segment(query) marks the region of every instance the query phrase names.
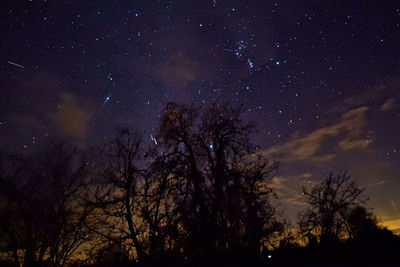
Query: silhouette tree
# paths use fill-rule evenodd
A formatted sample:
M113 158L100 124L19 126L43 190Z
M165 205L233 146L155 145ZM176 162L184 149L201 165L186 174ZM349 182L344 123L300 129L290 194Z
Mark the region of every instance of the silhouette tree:
M283 241L278 244L273 252L275 262L288 263L359 263L391 263L398 262L397 252L400 248L400 237L379 225L376 216L363 205L365 199L361 198L362 190L353 182L347 173L340 173L336 175L330 174L324 181L307 191L303 189L306 200L309 204L309 208L299 216L299 238L297 244L294 238L297 231L287 233L288 239L283 236Z
M168 103L163 114L158 136L159 142L158 150L167 161L174 163L170 174L174 179L174 197L181 219L182 225L187 234L186 256L193 259L201 258L207 260L220 258L226 260L222 255L230 255L231 260L236 256L245 254L245 259L258 258L261 247L261 239L268 236L272 232L275 224L274 216L274 209L270 202L274 195L268 180L272 171L277 168L277 163L269 160L256 153L257 149L250 141L249 136L253 128L251 124L243 124L241 120L241 110L228 105L216 106L206 109L198 109L172 103Z
M140 262L145 258L145 250L143 244L145 230L141 219L139 215L139 200L144 171L143 156L140 145L141 141L137 133L131 131L127 128L123 129L118 129L116 137L110 142L105 145L98 154L95 178L95 188L92 195L88 197L93 206L97 208L98 222L102 225L101 230L97 233L107 242L111 242L123 247L121 244L125 244L128 250L135 254L135 261Z
M78 249L91 238L90 232L91 210L83 199L83 195L87 189L88 158L75 148L64 143L49 144L43 152L10 154L3 156L1 163L0 178L0 196L6 204L0 215L0 225L2 250L11 253L13 260L16 265L30 266L42 264L62 265L72 261L75 257Z
M178 223L179 218L174 200L174 194L173 190L174 177L171 173L174 163L163 156L157 155L157 151L153 147L146 150L141 147L141 141L137 133L127 128L117 129L116 138L103 147L99 155L95 180L96 188L88 199L98 211L98 221L102 226L99 234L101 242L106 242L118 245L119 249L126 249L128 255L134 255L134 260L141 263L150 262L163 262L171 260L178 261L179 254L178 249L182 247L178 245L181 232Z
M148 237L146 246L150 257L146 260L149 262L183 262L180 251L183 247L183 239L184 233L182 230L179 211L175 202L174 197L177 192L173 190L177 181L172 172L177 163L162 155L158 155L156 147L152 147L146 156L151 158L151 163L144 176L144 183L142 187L141 196L139 204L140 208L140 215L147 227Z
M366 262L376 262L380 263L385 262L392 262L390 263L398 262L397 253L400 249L400 237L392 233L392 232L378 224L378 220L375 215L364 207L360 206L357 206L347 212L344 216L347 228L346 228L349 238L345 245L346 251L351 251L355 258L361 258Z
M375 231L379 228L378 225L378 221L375 215L366 208L362 206L355 206L355 207L343 211L342 213L343 221L345 226L345 230L349 239L357 239L369 234Z
M303 193L308 204L309 208L301 215L299 223L301 232L307 240L309 244L315 243L330 244L346 237L346 230L351 230L346 223L347 215L351 209L362 204L365 201L360 198L362 191L351 179L351 176L346 172L335 175L332 173L321 183L315 186L310 190L303 189ZM351 233L354 229L351 231L347 231L347 234Z

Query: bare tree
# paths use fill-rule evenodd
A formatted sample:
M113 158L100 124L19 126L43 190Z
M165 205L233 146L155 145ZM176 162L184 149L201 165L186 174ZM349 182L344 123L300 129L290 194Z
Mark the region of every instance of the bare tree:
M145 230L141 219L139 215L140 211L139 206L141 186L143 185L143 177L144 171L143 158L143 153L140 146L141 142L137 134L126 128L124 129L118 129L116 137L102 148L102 150L98 155L95 188L92 196L90 200L98 212L98 220L102 225L102 229L98 233L108 241L112 241L120 247L125 244L127 250L131 250L135 255L135 261L140 262L145 258L145 250L143 244Z
M335 175L332 173L321 183L315 186L310 190L303 189L303 193L307 202L309 207L301 216L299 224L303 236L307 238L309 243L316 242L327 244L345 238L346 224L344 215L348 213L351 209L362 204L364 200L360 198L362 191L351 179L351 176L346 172Z
M43 152L27 154L10 154L3 159L1 165L0 190L1 196L7 204L0 216L1 222L2 240L3 250L11 251L15 264L27 266L46 263L56 265L63 265L75 258L78 249L91 238L89 227L91 212L90 208L82 198L87 187L87 175L89 162L85 155L75 148L64 143L58 143L47 146Z
M134 255L135 262L157 262L170 260L173 253L176 261L179 254L178 250L183 246L178 245L181 233L179 229L179 217L174 197L173 184L175 183L174 176L171 172L176 164L162 155L158 154L156 147L146 149L142 148L141 141L137 133L127 128L117 129L116 137L109 143L104 146L99 154L95 182L95 187L89 200L98 212L98 220L101 225L98 232L101 242L111 243L122 250L125 249L129 255Z

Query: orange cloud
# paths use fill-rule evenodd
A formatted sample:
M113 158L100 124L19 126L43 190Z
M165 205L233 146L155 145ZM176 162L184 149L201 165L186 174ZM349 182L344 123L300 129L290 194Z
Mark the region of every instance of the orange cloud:
M335 156L335 154L326 154L322 153L321 148L327 140L333 137L338 138L342 137L342 140L338 141L337 146L341 148L344 151L356 149L364 149L368 147L372 141L363 137L363 130L366 120L366 113L369 107L363 106L349 111L343 114L341 119L338 123L325 127L316 130L305 137L293 140L286 143L286 144L275 146L263 152L261 152L270 157L278 157L286 161L306 160L313 161L331 161Z
M271 186L276 189L282 188L285 185L283 185L287 179L288 178L284 178L276 176L274 177L273 177L271 182Z
M304 173L300 175L300 177L308 179L312 178L314 176L312 174L307 172L308 173Z
M395 232L399 232L400 234L400 218L395 218L393 219L383 220L381 224L386 227L390 230Z
M380 109L382 111L387 111L392 110L396 108L396 99L397 98L394 97L390 98L384 102Z
M74 137L82 137L86 134L88 122L89 122L91 115L86 111L80 107L78 105L73 95L69 93L63 93L61 97L61 104L59 104L55 115L55 121L60 130L64 135Z
M302 206L307 205L302 194L301 195L301 190L299 185L303 185L306 187L314 185L316 182L310 179L312 178L312 174L308 173L305 173L299 176L274 176L271 181L271 186L275 191L278 197L280 203L284 203L286 207L294 205L297 206ZM306 179L306 181L303 180Z

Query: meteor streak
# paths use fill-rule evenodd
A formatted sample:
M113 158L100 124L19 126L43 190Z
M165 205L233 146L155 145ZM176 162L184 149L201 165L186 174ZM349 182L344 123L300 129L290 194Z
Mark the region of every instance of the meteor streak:
M155 144L156 146L158 144L156 138L151 135L150 134L151 139Z
M8 61L8 65L9 64L16 66L20 68L24 68L25 67L21 65L10 61Z

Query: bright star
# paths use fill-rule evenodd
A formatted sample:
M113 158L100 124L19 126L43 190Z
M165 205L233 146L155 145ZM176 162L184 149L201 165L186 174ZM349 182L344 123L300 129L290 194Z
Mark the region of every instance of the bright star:
M108 94L104 100L103 104L105 104L109 102L111 98L111 97L110 93L109 96Z

